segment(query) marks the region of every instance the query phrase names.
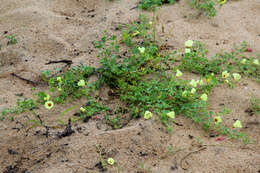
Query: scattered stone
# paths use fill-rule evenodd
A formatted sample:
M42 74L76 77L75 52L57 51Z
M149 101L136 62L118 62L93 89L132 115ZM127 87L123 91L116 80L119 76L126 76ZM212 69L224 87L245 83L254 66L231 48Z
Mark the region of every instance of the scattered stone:
M188 135L189 139L193 139L193 136L192 135Z
M248 108L245 110L245 114L246 112L249 116L253 116L254 115L254 111L250 108Z
M10 165L6 167L6 170L2 173L16 173L20 170L19 169L16 165L14 166Z
M66 137L71 135L75 132L71 127L71 119L69 119L69 121L66 127L63 132L58 132L57 136L59 137L57 138L61 138Z
M19 154L19 153L11 149L8 149L8 153L11 155L15 155Z

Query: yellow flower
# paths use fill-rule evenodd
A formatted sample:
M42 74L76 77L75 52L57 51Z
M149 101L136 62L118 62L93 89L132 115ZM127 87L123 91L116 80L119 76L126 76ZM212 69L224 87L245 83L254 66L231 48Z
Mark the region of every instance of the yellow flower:
M76 84L79 84L77 85L81 87L85 86L85 81L83 79L81 80Z
M196 89L194 88L191 89L191 94L194 94L196 91Z
M191 53L191 49L187 48L185 48L184 53L185 53L188 54L186 53Z
M146 111L144 115L144 119L147 119L145 120L152 118L152 113L150 111Z
M47 94L44 98L45 101L48 101L50 99L50 95Z
M233 125L233 128L242 128L242 125L240 121L238 120L237 119Z
M114 160L113 158L108 158L107 161L108 164L113 165L115 161Z
M201 79L196 82L200 85L203 85L204 83L202 79Z
M188 93L186 90L182 92L182 97L187 97Z
M193 79L192 79L189 84L193 87L197 87L197 82Z
M145 51L145 47L139 47L138 49L142 55Z
M62 88L58 88L58 91L62 91Z
M242 64L246 64L247 60L248 59L243 58L245 59L243 59L239 62Z
M176 73L176 77L181 77L182 76L182 72L181 71L177 69Z
M224 82L226 82L228 85L230 83L229 80L226 79Z
M226 71L223 71L222 74L222 78L228 78L230 74Z
M221 117L220 116L216 116L215 118L214 116L214 123L217 124L221 123L222 121Z
M204 101L207 101L208 99L207 93L206 95L205 93L201 95L200 99Z
M237 73L233 73L234 80L237 82L241 79L241 75Z
M206 82L209 83L211 82L212 78L210 77L206 79Z
M61 77L57 77L57 81L60 82L62 81Z
M150 20L149 25L152 25L154 23L151 21Z
M193 41L191 40L187 40L185 43L185 47L190 48L193 46Z
M45 103L45 108L49 110L53 108L54 104L52 101L48 101L46 102Z
M221 5L225 4L226 2L226 0L220 0L217 2Z
M141 33L138 31L137 31L133 33L132 36L135 36Z
M259 60L257 59L256 58L253 62L253 64L258 65L259 65Z
M83 112L87 111L86 110L85 108L81 107L80 106L80 111Z
M172 111L168 113L167 112L167 116L170 118L174 119L175 117L175 113L176 112Z

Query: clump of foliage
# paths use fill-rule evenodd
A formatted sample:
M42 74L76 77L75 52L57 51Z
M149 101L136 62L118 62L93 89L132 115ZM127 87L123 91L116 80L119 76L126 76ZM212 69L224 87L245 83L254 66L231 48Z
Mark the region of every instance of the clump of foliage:
M257 115L259 115L260 113L260 98L254 97L253 96L250 100L250 105L249 109L252 110L253 113Z
M31 99L18 99L15 107L11 108L6 108L2 110L2 115L0 117L1 120L5 115L10 114L19 114L29 110L30 111L34 110L36 107L36 106L35 102Z
M15 37L17 36L14 34L10 35L6 35L5 38L8 39L8 44L16 44L17 43L17 39Z
M173 4L177 1L175 0L141 0L139 4L139 8L147 10L155 9L155 8L164 4Z
M182 58L181 59L182 63L180 66L180 68L196 74L199 74L204 76L212 73L221 75L220 74L225 70L229 71L231 73L240 73L252 78L260 79L260 66L254 63L254 62L258 61L258 58L254 58L252 57L248 58L243 54L245 53L248 46L247 42L243 42L240 46L235 45L234 49L231 53L227 52L218 53L214 57L210 58L207 57L206 54L208 51L207 49L203 49L203 45L199 42L197 42L195 46L192 47L191 53L187 54L184 54Z
M71 69L60 76L60 80L59 80L55 77L50 78L48 81L50 88L50 89L53 93L56 90L54 89L58 90L58 95L52 100L56 103L64 103L67 97L71 97L75 99L80 98L83 96L88 96L88 93L91 88L91 84L86 84L89 86L87 87L83 87L78 85L78 81L87 79L93 74L95 69L93 67L85 66L79 66Z
M216 4L214 0L192 0L191 3L190 3L192 7L194 7L203 13L204 13L208 16L213 17L216 15L216 11L215 6Z
M210 17L214 17L216 14L216 4L215 0L190 0L189 2L190 6L199 10L200 12L205 14ZM173 4L179 1L177 0L141 0L139 3L139 8L146 10L154 10L158 7L164 4ZM219 0L218 3L221 6L226 3L226 0Z
M7 40L7 46L10 45L16 44L17 42L16 35L14 34L10 35L5 35L5 37ZM0 42L0 51L2 49L2 45Z

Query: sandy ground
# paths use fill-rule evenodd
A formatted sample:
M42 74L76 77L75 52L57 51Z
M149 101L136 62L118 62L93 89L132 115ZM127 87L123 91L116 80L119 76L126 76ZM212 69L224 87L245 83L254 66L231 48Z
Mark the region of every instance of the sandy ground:
M237 140L216 141L215 137L204 131L190 121L180 116L175 120L183 126L173 125L173 134L167 134L156 118L149 121L133 120L124 129L105 131L106 125L101 121L91 120L87 123L81 123L73 124L74 134L58 140L54 135L47 138L42 134L44 129L40 128L30 129L22 127L28 113L16 116L15 121L4 120L0 122L0 172L47 173L70 173L103 172L98 166L100 159L100 153L97 148L101 149L102 158L113 157L117 163L113 166L108 166L106 172L139 173L151 172L156 173L185 172L199 173L224 172L231 173L236 172L255 173L260 172L260 116L249 116L245 111L249 106L249 100L252 94L260 98L260 84L248 79L243 79L233 90L226 87L216 88L209 98L210 109L216 112L221 110L223 106L231 110L231 114L225 117L225 123L230 126L236 119L240 119L245 125L241 131L248 134L256 143L245 146ZM137 18L142 11L133 8L137 5L137 0L123 0L111 2L103 0L0 0L0 42L2 46L0 53L0 109L14 105L17 99L17 94L23 93L24 97L31 97L33 86L10 75L12 73L36 81L40 79L41 71L49 69L53 70L63 67L63 64L45 65L51 60L60 60L65 59L72 60L74 65L81 64L98 66L97 50L93 48L92 42L101 38L104 30L118 34L120 33L114 29L120 23L126 23ZM174 5L161 7L156 13L159 20L157 24L157 35L160 42L166 42L177 49L182 49L184 42L188 39L199 40L205 43L211 55L222 49L228 51L232 48L234 43L249 42L253 51L252 56L260 52L260 0L252 0L230 1L221 8L218 8L217 16L212 19L202 16L198 17L196 10L191 10L186 1L183 0ZM77 103L68 103L49 112L42 110L41 115L46 122L50 124L57 121L57 117L63 109L74 104L81 105ZM18 44L6 46L5 33L16 34ZM46 90L47 86L38 86L37 90ZM70 112L62 118L66 119L74 112ZM52 129L51 134L64 129L60 129ZM107 90L103 90L104 97L107 95ZM151 16L150 12L144 12Z

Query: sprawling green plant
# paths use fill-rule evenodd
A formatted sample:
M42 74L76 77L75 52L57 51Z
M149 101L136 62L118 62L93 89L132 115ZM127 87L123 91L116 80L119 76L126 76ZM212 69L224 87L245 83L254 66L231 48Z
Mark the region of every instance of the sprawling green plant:
M202 126L205 130L214 129L220 133L225 134L234 138L242 138L245 142L249 142L247 136L235 129L232 130L221 124L222 121L221 116L208 110L208 98L212 89L217 86L227 83L232 87L238 82L242 75L259 78L260 71L259 58L247 58L242 54L248 46L245 42L240 47L236 47L231 53L220 53L211 58L206 57L207 51L200 42L194 43L190 40L185 43L186 47L184 53L176 51L172 53L163 50L160 45L156 42L154 30L155 25L148 20L145 16L140 16L138 19L125 27L120 38L115 35L111 35L106 32L100 41L97 41L93 44L99 49L100 67L96 68L87 66L77 66L58 76L50 77L49 73L44 73L43 79L49 83L51 95L44 92L37 93L37 102L33 104L26 104L25 109L32 109L34 104L44 104L47 109L52 109L53 105L64 103L68 98L76 100L84 96L88 101L78 111L72 119L75 120L82 119L85 121L94 116L101 114L105 116L106 122L114 128L119 128L123 126L120 123L121 117L119 112L115 110L111 110L108 105L102 103L98 92L102 86L110 87L110 91L121 103L122 114L129 114L134 118L144 117L145 119L149 119L155 114L170 132L172 128L172 123L175 123L175 115L183 115ZM180 78L182 74L181 70L199 74L201 79L184 80ZM241 128L241 122L239 121L233 126L237 128ZM89 78L94 75L98 78L89 82ZM5 115L8 113L18 113L22 112L4 111Z

